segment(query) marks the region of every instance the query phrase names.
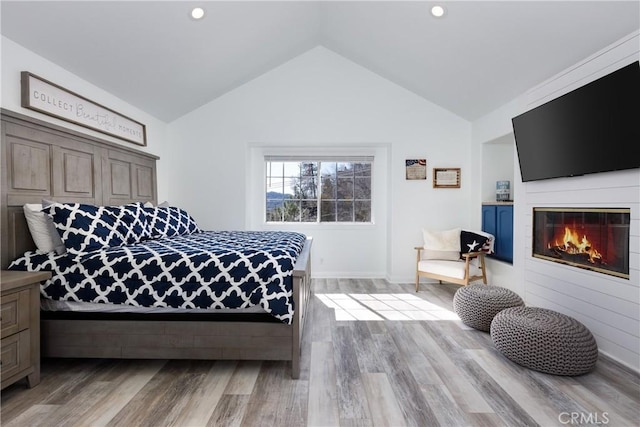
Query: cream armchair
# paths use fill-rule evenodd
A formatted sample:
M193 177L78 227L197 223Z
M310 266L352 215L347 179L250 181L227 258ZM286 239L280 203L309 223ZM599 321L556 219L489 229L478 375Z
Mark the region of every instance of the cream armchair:
M473 281L480 280L487 285L485 259L485 254L492 252L494 236L484 232L455 229L442 232L431 232L423 230L425 244L421 247L415 247L417 252L416 263L416 293L419 289L420 276L437 280L441 283L448 282L466 286Z

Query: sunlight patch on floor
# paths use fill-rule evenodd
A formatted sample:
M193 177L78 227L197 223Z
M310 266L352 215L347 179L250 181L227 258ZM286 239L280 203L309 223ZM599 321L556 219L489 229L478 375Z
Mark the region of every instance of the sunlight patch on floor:
M460 320L454 311L444 308L411 294L364 294L327 293L323 294L314 294L328 307L334 309L336 321L344 321L365 320L376 321L391 320L400 321L423 320L433 321L440 320Z

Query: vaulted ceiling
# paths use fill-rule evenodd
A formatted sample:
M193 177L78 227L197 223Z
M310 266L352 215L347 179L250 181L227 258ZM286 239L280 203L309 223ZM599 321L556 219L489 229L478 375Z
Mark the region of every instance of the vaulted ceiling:
M169 122L317 46L323 46L436 104L468 120L477 119L521 94L533 86L640 28L640 1L443 1L447 14L438 20L429 14L432 1L199 1L108 1L2 1L0 5L2 35L165 122ZM192 6L203 6L206 12L204 20L196 21L189 16Z

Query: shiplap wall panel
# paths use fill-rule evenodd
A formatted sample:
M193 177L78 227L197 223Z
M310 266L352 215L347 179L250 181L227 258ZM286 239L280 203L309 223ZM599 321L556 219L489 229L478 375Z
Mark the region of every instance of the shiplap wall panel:
M525 300L528 305L544 307L570 315L585 324L595 336L601 351L635 370L640 372L640 169L591 174L578 177L562 178L524 183L520 203L524 203L524 216L519 234L525 237L523 271ZM564 207L629 208L631 213L629 247L630 264L629 279L614 276L532 257L532 213L534 207ZM553 99L637 60L640 56L640 36L636 32L559 74L531 91L527 94L528 110Z
M542 274L532 274L528 279L528 293L542 298L549 299L560 304L570 299L572 309L596 320L610 331L614 333L620 332L635 336L640 328L640 321L635 315L636 307L628 301L612 296L607 296L594 291L587 290L578 284L563 282L560 287L556 278Z
M527 96L529 107L532 108L556 98L570 91L578 88L637 60L639 50L638 33L636 32L622 39L588 58L588 59L567 69L530 91Z
M637 308L636 302L640 297L637 286L630 285L625 279L609 280L604 282L598 274L584 270L583 274L575 274L561 264L554 264L550 267L547 261L532 259L527 264L527 268L531 271L529 280L552 291L559 292L571 297L581 298L595 305L611 310L615 309L618 313L634 319ZM562 286L558 286L558 281L562 281ZM545 270L538 274L539 270Z

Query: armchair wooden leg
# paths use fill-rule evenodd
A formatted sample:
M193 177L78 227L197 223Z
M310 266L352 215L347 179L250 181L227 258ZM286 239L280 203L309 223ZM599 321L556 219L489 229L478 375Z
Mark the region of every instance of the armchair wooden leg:
M420 278L419 274L416 274L415 289L416 292L420 291L419 290L419 276Z
M485 260L484 255L481 255L480 257L480 261L482 273L482 278L483 282L486 286L487 283L486 272Z

